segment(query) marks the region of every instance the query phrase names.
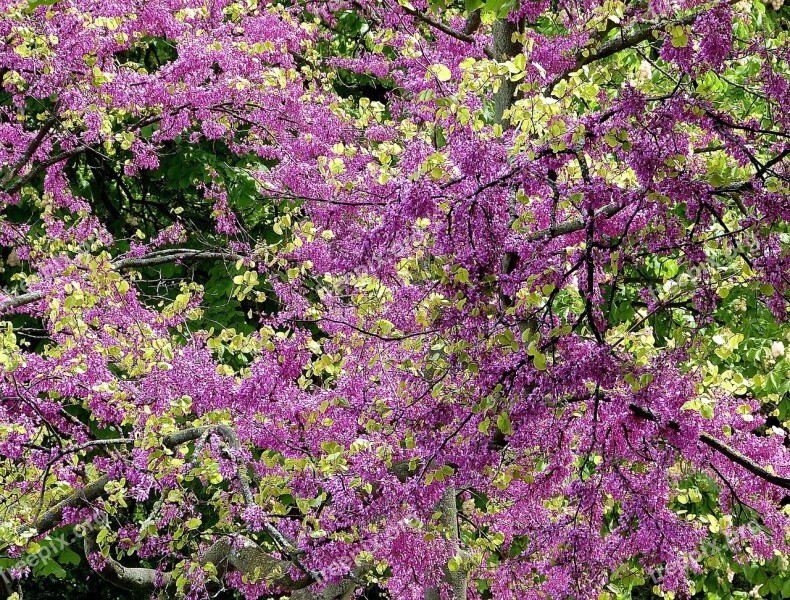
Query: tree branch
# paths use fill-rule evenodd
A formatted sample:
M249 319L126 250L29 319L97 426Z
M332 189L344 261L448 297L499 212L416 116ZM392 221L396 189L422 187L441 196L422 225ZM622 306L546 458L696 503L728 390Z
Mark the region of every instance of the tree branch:
M772 484L782 488L790 490L790 478L777 475L723 442L706 432L702 432L699 437L701 442L724 456L733 462L741 466L751 473ZM652 422L659 423L658 417L648 409L632 403L628 407L634 415ZM679 431L681 426L675 421L669 421L665 426L674 431Z
M598 50L593 50L588 46L579 50L574 56L576 61L573 66L566 69L556 76L547 87L549 95L558 83L568 77L572 73L591 63L607 58L617 53L635 46L647 40L652 36L654 31L659 31L670 25L685 25L693 23L702 13L697 12L677 19L659 21L642 25L638 24L627 31L621 29L619 35L601 45Z
M130 568L124 566L110 556L101 559L102 567L94 570L104 580L116 586L129 591L150 591L155 589L157 580L157 570L149 568ZM100 549L97 542L97 530L89 530L83 538L84 551L86 558L95 554L100 554ZM172 584L171 577L165 575L164 583L166 588Z
M406 13L415 18L423 22L431 27L440 31L451 37L470 44L475 44L476 40L471 34L479 25L480 20L479 15L479 11L474 11L466 22L464 31L459 31L424 13L416 9L401 5L401 9ZM492 51L488 48L484 48L484 53L490 58L494 57ZM473 16L476 12L478 16L477 22Z
M289 590L299 590L311 584L313 579L293 580L288 573L291 565L290 561L276 558L265 552L254 542L245 537L240 537L236 541L226 537L220 539L210 546L200 561L201 565L213 564L217 569L217 577L221 580L228 571L234 570L251 577L271 578L278 587ZM101 567L95 570L99 576L115 586L131 591L151 591L160 587L172 593L176 591L173 573L164 573L159 577L156 569L126 567L110 556L100 558ZM97 540L98 530L92 529L84 536L84 549L86 557L101 553ZM216 586L209 586L213 590Z
M204 554L201 564L211 563L217 566L220 579L226 573L229 567L248 575L257 573L263 577L274 578L276 584L284 589L295 590L302 589L317 581L318 577L301 566L296 557L297 552L283 534L272 525L268 523L265 528L278 544L290 552L290 559L278 559L267 553L254 542L245 537L241 537L241 544L234 544L227 538L223 538L214 543ZM180 431L165 437L162 442L163 446L171 448L199 439L206 431L214 431L223 438L232 451L237 465L237 476L246 504L254 503L246 470L247 466L239 454L241 447L238 437L232 428L223 424L212 426L196 427ZM32 530L39 536L60 525L65 508L84 508L105 495L109 478L103 477L78 490L46 511L33 525ZM103 567L97 572L102 578L116 586L132 591L153 590L156 586L158 572L154 569L126 567L109 557L102 560ZM95 531L91 530L84 538L86 556L99 552ZM292 564L306 572L306 577L295 581L288 573ZM171 574L164 574L164 587L171 587L173 583Z
M42 126L39 130L36 136L29 145L26 151L20 158L9 170L0 182L0 188L5 188L16 175L16 173L26 165L41 145L49 132L56 123L58 119L57 115L58 105L56 104L52 110L52 114Z
M78 490L46 511L35 523L32 528L39 535L43 534L60 524L63 518L63 511L67 508L84 508L92 505L93 502L102 497L105 493L105 486L111 481L106 477L102 477Z
M222 252L188 249L175 249L171 251L163 251L140 257L133 257L117 260L111 263L114 269L121 270L150 267L177 261L191 261L238 260L242 256L229 252ZM0 316L8 311L42 300L46 294L40 291L34 291L8 298L0 303Z

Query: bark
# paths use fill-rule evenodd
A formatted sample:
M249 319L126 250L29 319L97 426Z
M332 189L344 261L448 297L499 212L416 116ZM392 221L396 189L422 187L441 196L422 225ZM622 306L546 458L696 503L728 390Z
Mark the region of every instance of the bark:
M105 487L109 481L108 477L103 477L88 484L63 500L53 506L40 516L33 527L39 535L43 534L55 527L62 521L64 508L82 508L90 505L96 500L105 495Z
M306 588L295 592L290 596L290 600L349 600L360 586L350 579L346 579L336 584L330 584L320 591L310 588Z
M229 252L222 252L183 248L152 252L140 257L134 257L116 260L112 264L113 268L117 270L135 269L156 266L175 262L208 261L214 261L218 262L234 260L238 260L242 256ZM34 291L7 298L0 303L0 315L17 308L40 301L45 297L44 293L40 291Z
M456 554L459 549L459 535L456 499L456 491L454 485L448 485L441 499L437 504L436 509L441 512L439 521L443 529L447 534L452 549ZM466 600L468 583L466 570L462 568L452 572L446 565L444 571L443 581L449 589L452 600ZM439 587L427 589L424 600L440 600L442 595Z
M132 568L126 567L112 558L106 558L102 568L96 570L97 574L109 583L129 591L151 591L156 587L157 573L155 569L145 568ZM96 539L97 531L91 531L86 534L83 540L84 550L86 558L91 555L101 553ZM166 584L171 583L167 579Z
M790 477L779 476L748 457L706 432L702 432L699 436L699 441L727 458L734 463L739 465L751 473L776 486L790 490ZM646 408L635 404L630 404L629 408L634 415L660 425L660 420L653 412ZM674 431L680 431L680 425L675 421L670 421L663 424L668 428Z
M493 26L493 37L494 59L500 61L510 60L522 50L521 44L513 39L515 34L519 33L519 25L505 18L497 20ZM513 105L517 93L518 83L511 81L510 76L507 72L500 78L500 85L494 96L494 116L495 122L500 124L504 129L508 129L510 125L509 119L505 115ZM517 257L514 253L505 253L502 258L502 269L505 274L509 274L515 268ZM515 189L512 189L511 205L515 202ZM515 215L511 215L512 220Z
M494 60L501 61L509 60L518 54L521 49L520 43L513 41L513 35L519 32L517 24L505 19L498 19L493 26L493 48ZM511 81L509 73L500 78L500 87L494 95L494 114L495 122L502 124L503 128L507 128L509 121L504 117L504 113L512 106L518 85L518 83Z
M271 578L280 588L296 590L311 584L312 580L293 580L288 573L292 562L272 557L251 540L242 537L234 544L232 538L223 538L214 543L206 552L200 562L204 565L211 563L217 568L217 576L220 580L230 570L239 571L251 577ZM158 575L156 569L126 567L113 558L109 557L103 559L101 568L96 569L97 574L110 584L131 591L152 591L157 588ZM93 529L84 538L84 549L86 556L101 553L96 539L97 531ZM162 573L160 586L168 597L174 596L177 590L172 573ZM220 585L215 583L208 590L219 589Z

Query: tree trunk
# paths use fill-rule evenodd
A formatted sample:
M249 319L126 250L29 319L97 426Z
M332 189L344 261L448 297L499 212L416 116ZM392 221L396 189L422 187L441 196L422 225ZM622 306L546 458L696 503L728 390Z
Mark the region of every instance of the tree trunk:
M459 546L459 540L458 519L456 501L456 491L454 485L449 485L441 499L436 506L436 510L441 511L440 523L447 534L453 550L457 553ZM445 564L443 580L450 588L452 600L467 600L467 574L464 567L452 572ZM440 600L441 596L439 587L435 587L425 590L425 600Z
M521 49L521 43L513 41L513 34L518 33L519 29L517 24L506 19L498 19L493 26L493 46L494 60L500 61L509 60L518 54ZM512 105L518 84L510 80L510 75L506 73L500 80L500 87L494 95L494 117L496 122L507 128L509 124L508 120L504 118L504 114Z

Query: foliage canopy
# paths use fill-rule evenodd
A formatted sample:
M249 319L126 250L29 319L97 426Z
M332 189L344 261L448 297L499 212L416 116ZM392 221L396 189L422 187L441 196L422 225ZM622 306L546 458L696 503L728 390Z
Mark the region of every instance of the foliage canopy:
M105 580L135 593L194 598L233 592L249 597L336 600L364 592L399 599L626 599L645 594L714 598L790 597L790 438L790 325L790 80L787 6L748 0L469 0L305 1L219 0L0 0L0 284L0 562L9 594L27 577L64 577L87 565ZM53 560L35 560L45 547L78 526L86 528L82 547L60 548Z

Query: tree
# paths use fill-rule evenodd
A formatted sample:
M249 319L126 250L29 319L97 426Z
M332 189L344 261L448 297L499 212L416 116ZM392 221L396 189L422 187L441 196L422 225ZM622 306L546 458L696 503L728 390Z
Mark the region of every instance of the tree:
M351 598L356 592L399 598L627 598L651 590L661 596L788 597L789 420L790 176L788 7L757 2L561 2L504 0L348 2L2 0L0 63L0 243L4 249L0 421L1 543L11 593L50 541L81 526L84 558L101 578L134 593L199 598L235 590L246 597ZM33 575L58 574L80 558L73 551L33 567Z

